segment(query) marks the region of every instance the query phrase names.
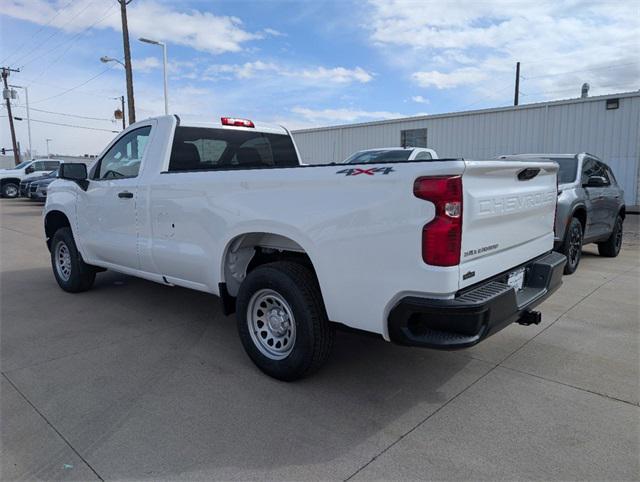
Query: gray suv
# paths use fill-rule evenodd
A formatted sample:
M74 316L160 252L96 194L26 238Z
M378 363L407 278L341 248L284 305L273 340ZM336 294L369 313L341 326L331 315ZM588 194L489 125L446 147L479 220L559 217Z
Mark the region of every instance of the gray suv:
M555 224L555 249L567 256L564 274L571 274L576 270L580 260L583 244L597 242L599 255L609 257L616 257L621 249L623 228L625 216L624 194L617 182L610 167L597 157L587 153L579 154L526 154L499 156L505 159L545 159L559 163L558 184L558 200Z

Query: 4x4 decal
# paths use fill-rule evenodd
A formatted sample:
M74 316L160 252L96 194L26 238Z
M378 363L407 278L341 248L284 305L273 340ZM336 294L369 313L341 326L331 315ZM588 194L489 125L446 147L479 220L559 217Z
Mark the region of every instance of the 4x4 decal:
M378 173L382 173L380 174L386 175L394 171L393 167L377 167L375 168L370 168L366 169L358 168L349 168L340 170L335 173L338 174L343 174L346 176L353 176L363 174L372 176Z

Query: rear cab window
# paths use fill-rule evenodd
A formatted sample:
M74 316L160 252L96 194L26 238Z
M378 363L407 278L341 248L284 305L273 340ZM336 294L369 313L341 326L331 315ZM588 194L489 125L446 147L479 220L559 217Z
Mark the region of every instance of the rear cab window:
M276 134L247 130L222 129L198 127L178 126L175 131L168 172L188 171L283 167L294 167L299 165L298 156L290 136L283 134Z

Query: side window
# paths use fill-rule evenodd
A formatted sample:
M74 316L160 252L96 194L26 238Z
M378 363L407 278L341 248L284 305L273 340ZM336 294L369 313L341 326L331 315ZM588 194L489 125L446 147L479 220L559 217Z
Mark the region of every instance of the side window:
M431 154L429 152L423 151L421 152L419 152L415 158L415 160L431 160L432 158Z
M605 165L609 178L611 184L616 185L617 185L617 179L616 179L610 166L606 165Z
M591 159L586 159L583 164L582 171L582 183L583 185L587 183L589 177L595 175L596 168L595 161Z
M59 166L59 161L44 161L44 170L49 171L56 170Z
M135 130L128 133L118 140L101 159L94 174L93 179L116 179L136 177L139 172L140 166L151 130L151 126L147 126Z
M41 171L45 170L44 163L43 161L36 161L32 166L34 171Z
M609 185L611 184L611 181L608 170L606 165L600 162L597 162L596 165L597 165L598 173L597 175L604 177L606 181L606 184Z

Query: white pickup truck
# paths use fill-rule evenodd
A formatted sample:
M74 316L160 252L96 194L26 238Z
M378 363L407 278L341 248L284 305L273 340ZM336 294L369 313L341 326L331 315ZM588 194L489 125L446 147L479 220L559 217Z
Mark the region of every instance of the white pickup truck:
M294 380L315 371L328 357L337 325L376 333L395 343L441 349L468 348L511 323L539 323L541 314L532 309L560 286L565 257L553 252L557 165L549 162L443 160L334 165L301 165L293 139L285 128L256 126L249 120L222 118L221 122L198 123L184 122L177 116L162 116L133 124L109 144L88 173L84 164L61 164L58 179L50 185L44 215L44 225L54 276L63 290L77 293L91 288L98 270L110 269L167 285L187 287L220 296L225 313L236 312L240 338L251 359L264 372L281 380Z
M52 159L35 159L22 162L14 167L9 169L0 169L0 196L8 198L16 198L19 194L20 184L23 180L49 173L56 170L63 161Z

